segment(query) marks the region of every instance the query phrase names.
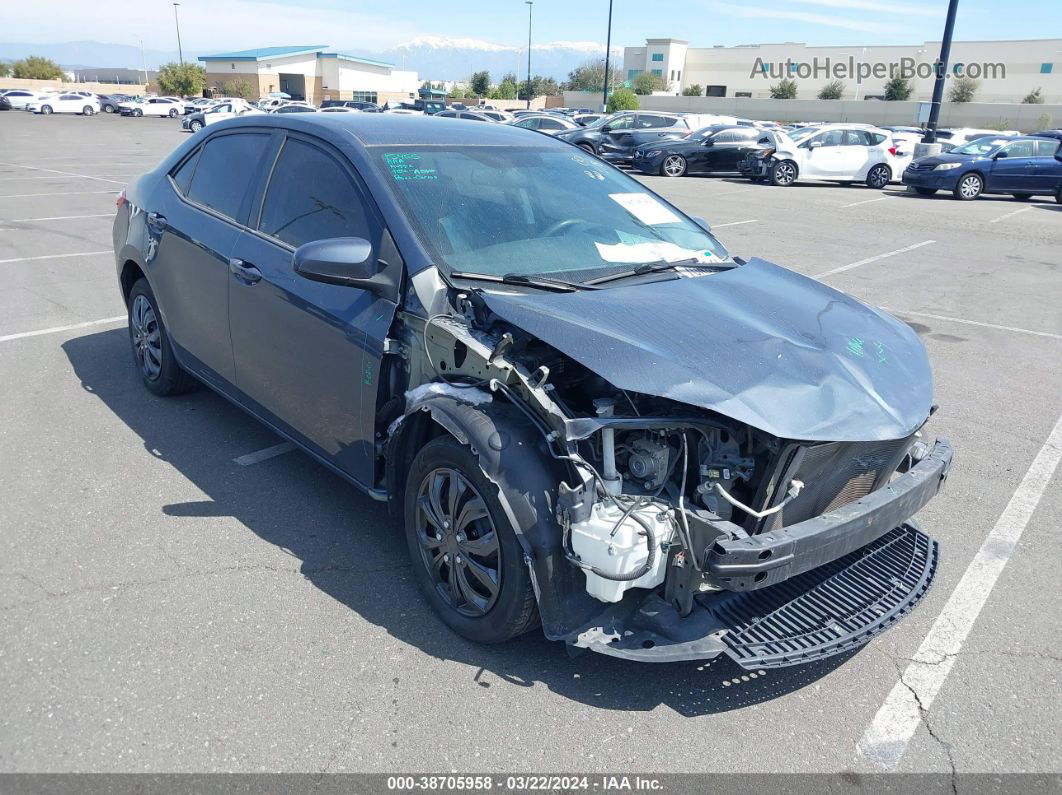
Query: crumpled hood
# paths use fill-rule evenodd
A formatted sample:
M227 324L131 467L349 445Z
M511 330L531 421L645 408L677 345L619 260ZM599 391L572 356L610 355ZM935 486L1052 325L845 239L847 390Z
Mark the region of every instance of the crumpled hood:
M707 276L568 293L507 293L484 291L483 298L494 313L568 355L621 389L667 398L717 412L781 438L815 441L854 441L896 439L908 436L928 418L932 398L932 378L924 345L908 325L815 280L758 258L744 265Z

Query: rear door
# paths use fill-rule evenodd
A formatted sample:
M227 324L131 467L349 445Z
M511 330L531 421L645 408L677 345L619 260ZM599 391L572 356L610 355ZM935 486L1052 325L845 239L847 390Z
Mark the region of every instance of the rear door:
M1044 138L1036 142L1036 162L1034 170L1034 181L1035 189L1039 192L1053 192L1062 182L1062 162L1057 158L1062 152L1062 141L1048 138Z
M149 237L146 270L171 337L183 363L201 377L219 387L234 383L235 377L228 321L229 257L245 221L252 195L251 187L270 142L271 133L242 131L216 134L186 157L169 175L172 192L157 192L165 197L159 207L144 207Z
M754 144L758 137L758 131L753 128L735 128L721 131L712 137L712 146L705 148L704 170L712 172L737 172L739 163L754 149Z
M846 130L844 134L841 166L842 176L857 179L864 179L872 166L889 161L886 151L877 145L877 137L868 131L862 130Z
M398 254L384 245L384 226L377 211L345 157L318 140L288 133L280 148L257 212L261 219L240 237L233 256L236 261L229 283L229 312L238 388L254 410L356 480L368 486L374 482L373 466L377 384L383 344L396 305L358 288L313 282L293 272L293 253L298 246L312 241L340 237L360 237L370 241L378 257L380 252L393 264Z
M1029 139L1007 144L996 154L986 175L986 190L1005 192L1024 192L1036 189L1031 187L1035 182L1034 176L1038 162L1036 141Z

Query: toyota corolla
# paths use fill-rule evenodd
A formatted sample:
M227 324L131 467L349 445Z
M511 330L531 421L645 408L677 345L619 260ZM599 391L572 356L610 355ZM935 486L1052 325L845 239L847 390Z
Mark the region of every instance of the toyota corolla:
M927 353L912 329L882 311L775 263L732 256L707 227L621 172L567 143L509 126L384 114L297 114L229 119L190 138L121 195L113 235L119 282L128 310L132 359L147 390L171 396L205 383L373 498L387 502L404 531L417 582L441 620L466 639L498 643L535 628L574 647L647 662L728 657L747 668L792 665L853 649L895 623L923 597L937 569L938 547L912 517L937 493L951 466L951 448L926 427L934 406Z

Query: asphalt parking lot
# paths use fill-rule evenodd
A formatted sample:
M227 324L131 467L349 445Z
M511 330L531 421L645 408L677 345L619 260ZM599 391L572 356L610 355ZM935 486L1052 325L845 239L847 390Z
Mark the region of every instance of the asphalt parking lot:
M139 385L131 360L109 238L116 191L184 138L177 121L145 118L36 116L13 112L0 115L0 377L2 388L0 528L0 771L871 772L1062 772L1062 555L1062 429L1062 207L1049 198L983 197L972 203L826 184L776 188L734 179L645 177L643 181L691 214L705 216L733 253L787 265L898 314L920 333L932 358L939 409L930 426L955 444L955 465L945 489L921 515L924 527L941 542L942 566L932 591L911 617L857 653L802 667L748 674L726 662L643 666L589 654L574 658L535 632L500 648L469 645L437 622L411 580L404 543L382 508L297 451L237 460L279 443L269 431L205 389L173 400L153 397Z

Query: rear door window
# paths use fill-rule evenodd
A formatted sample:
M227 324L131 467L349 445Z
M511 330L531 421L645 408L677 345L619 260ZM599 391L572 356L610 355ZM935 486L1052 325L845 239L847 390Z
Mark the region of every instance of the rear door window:
M256 174L260 162L265 153L269 140L269 135L262 133L240 133L219 136L211 139L203 147L187 194L190 199L233 219L241 220L241 208Z
M318 147L297 139L289 138L284 144L269 182L262 209L259 231L295 247L311 241L342 237L357 237L371 239L371 226L361 194L350 177L336 159Z
M1036 156L1043 157L1053 157L1058 151L1062 141L1045 138L1036 142Z
M181 164L171 175L179 191L183 194L187 194L202 150L201 146L195 153Z

